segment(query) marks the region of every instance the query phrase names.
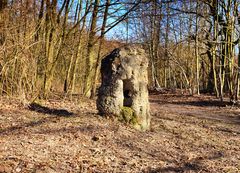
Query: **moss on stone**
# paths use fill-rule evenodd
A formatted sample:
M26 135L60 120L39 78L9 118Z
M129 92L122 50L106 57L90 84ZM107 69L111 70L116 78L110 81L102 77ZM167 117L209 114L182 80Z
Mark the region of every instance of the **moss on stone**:
M120 121L121 121L131 124L135 125L136 124L138 123L137 120L136 114L135 114L133 109L130 107L123 106L121 109L120 118L119 117Z
M133 113L134 112L132 108L128 107L125 107L125 106L121 108L120 116L120 120L125 122L128 123L129 123L132 117Z
M148 124L143 124L139 123L141 122L137 116L132 108L130 107L123 106L122 108L121 106L121 111L119 117L119 121L121 121L128 124L132 125L135 129L142 131L143 131L147 130L147 126L146 125Z

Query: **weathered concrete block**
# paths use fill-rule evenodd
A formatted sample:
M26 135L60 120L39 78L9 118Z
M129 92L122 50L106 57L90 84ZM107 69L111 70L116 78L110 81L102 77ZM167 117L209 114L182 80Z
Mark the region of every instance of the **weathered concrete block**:
M138 129L145 130L149 129L150 125L150 116L147 85L148 83L148 73L147 75L148 59L144 50L138 46L132 46L134 45L118 48L114 50L102 60L101 69L102 79L102 83L99 89L97 103L97 107L100 114L109 115L116 115L119 119L131 124Z

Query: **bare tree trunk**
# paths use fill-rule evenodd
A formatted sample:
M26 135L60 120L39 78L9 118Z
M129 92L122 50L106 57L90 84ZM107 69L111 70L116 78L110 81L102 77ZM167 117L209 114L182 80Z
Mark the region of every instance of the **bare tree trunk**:
M217 81L216 68L216 44L215 42L213 46L212 57L212 65L213 75L214 85L216 96L217 97L219 97L218 85ZM218 33L217 29L218 31L218 21L215 21L215 18L213 22L214 22L213 26L214 24L214 39L216 43L218 40L217 31ZM216 9L218 9L217 6Z
M233 39L232 37L234 29L234 25L231 14L230 14L231 12L232 0L230 0L228 1L227 12L227 19L226 17L227 23L227 29L226 33L227 37L226 36L227 42L226 40L227 46L227 56L225 57L228 57L228 82L229 94L230 102L234 102L234 88L233 90L234 84L234 73L233 69L234 65L234 56L233 43Z
M198 16L196 15L196 34L195 43L195 47L196 63L196 85L197 95L200 95L199 86L199 52L198 48L199 50L198 35ZM198 0L197 0L196 7L196 14L198 13L198 7L199 5Z
M167 19L165 35L165 48L164 46L165 52L164 67L164 87L166 88L168 87L167 78L167 68L169 65L169 56L168 51L169 39L170 23L170 14L169 3L167 3Z
M108 14L109 4L110 6L110 0L106 0L105 9L104 14L103 21L101 29L101 34L99 39L99 43L97 59L96 65L94 70L95 74L94 72L94 77L92 89L91 94L91 99L92 97L93 99L96 94L97 83L98 79L98 75L100 70L101 60L101 51L104 39L105 28L106 26Z
M4 16L3 11L7 6L7 0L0 0L0 45L3 45L5 41L5 34L2 28L4 28Z
M48 95L50 91L52 83L53 77L53 68L55 52L55 45L57 40L56 29L56 15L57 1L55 0L53 0L51 4L50 0L47 0L46 3L47 7L46 22L46 35L45 39L46 43L45 42L46 55L46 59L47 59L45 72L44 79L44 87L43 96L45 99Z
M238 59L237 74L237 80L236 87L235 96L235 100L238 101L240 84L240 38L238 38ZM237 19L238 24L240 27L240 12L238 11L240 4L240 3L236 3L235 6L235 15ZM239 33L240 35L240 32Z
M5 41L5 30L3 29L5 24L4 16L5 14L4 15L4 10L7 6L7 0L0 0L0 46L4 45ZM3 68L3 64L1 62L0 64L0 86L1 94L5 93L5 91L7 87L5 82L4 75L2 73ZM1 57L2 59L5 57Z
M90 31L89 36L87 48L86 63L86 70L84 80L85 78L84 87L84 94L86 97L90 97L91 95L92 82L94 73L93 72L93 67L95 62L94 49L95 42L96 30L97 20L98 8L100 1L101 0L95 0L94 5L94 7L92 15Z
M76 80L77 71L81 55L82 37L82 33L85 27L86 19L86 15L88 12L88 7L89 3L88 2L90 1L86 1L85 12L85 14L83 16L82 20L83 20L81 28L79 34L78 44L77 44L78 46L75 59L73 66L73 71L71 83L71 96L75 90ZM79 28L80 26L81 14L82 4L82 0L79 3L78 19L77 21L79 24ZM91 2L90 3L91 5Z

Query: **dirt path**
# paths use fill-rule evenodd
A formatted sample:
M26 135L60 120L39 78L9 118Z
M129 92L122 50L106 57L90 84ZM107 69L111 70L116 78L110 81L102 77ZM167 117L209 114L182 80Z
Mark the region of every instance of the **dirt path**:
M192 97L167 94L155 95L150 96L152 115L152 129L148 132L142 133L121 124L111 119L106 119L97 115L94 101L84 100L79 103L66 100L52 100L33 105L29 108L21 105L16 101L5 99L2 100L0 105L0 172L65 172L159 172L214 172L218 173L225 172L240 172L240 109L225 105L226 103L219 103L210 96Z

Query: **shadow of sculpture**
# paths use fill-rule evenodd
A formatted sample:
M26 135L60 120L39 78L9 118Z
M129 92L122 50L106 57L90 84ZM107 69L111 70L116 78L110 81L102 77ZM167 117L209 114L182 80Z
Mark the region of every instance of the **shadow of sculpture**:
M53 115L65 117L68 117L73 115L73 113L68 111L64 109L55 109L49 108L45 106L43 106L39 104L35 103L31 103L28 107L31 111L34 111L40 113Z

